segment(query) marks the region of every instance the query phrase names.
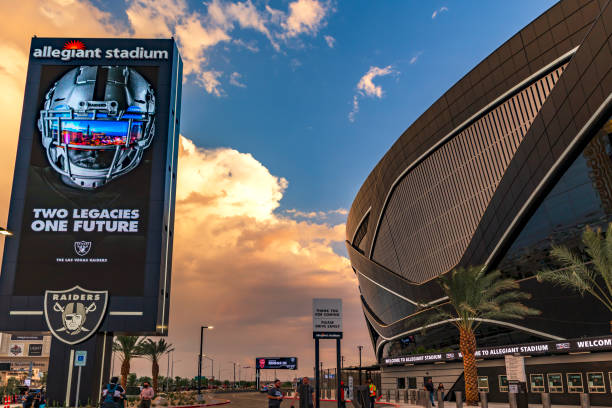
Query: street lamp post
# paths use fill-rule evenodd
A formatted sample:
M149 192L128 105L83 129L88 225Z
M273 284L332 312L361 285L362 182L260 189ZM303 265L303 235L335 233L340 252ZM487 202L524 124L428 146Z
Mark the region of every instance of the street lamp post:
M203 347L203 343L204 329L213 329L213 326L201 326L200 348L199 358L198 371L198 394L201 394L201 377L202 367Z
M359 345L358 347L359 351L359 383L361 386L362 382L362 350L363 346Z
M211 379L214 378L214 359L211 358L206 355L203 356L203 357L211 361Z
M166 385L166 390L168 393L169 389L170 373L170 362L171 356L170 354L174 351L171 351L167 353L167 366Z

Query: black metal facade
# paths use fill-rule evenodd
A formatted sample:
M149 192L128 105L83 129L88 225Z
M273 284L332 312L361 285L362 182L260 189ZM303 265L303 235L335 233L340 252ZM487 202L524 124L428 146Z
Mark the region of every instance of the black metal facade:
M612 98L612 8L607 0L562 0L506 42L452 87L403 133L365 181L352 206L347 223L347 246L351 262L358 277L365 315L378 359L417 348L432 349L457 348L458 333L443 324L422 336L413 314L442 300L435 278L460 265L487 265L521 281L521 289L533 293L532 306L544 311L542 316L517 322L484 322L477 333L479 345L489 346L571 338L609 333L608 318L596 318L605 311L595 300L535 282L533 274L551 262L546 255L552 243L575 245L585 225L604 225L612 220L611 102Z

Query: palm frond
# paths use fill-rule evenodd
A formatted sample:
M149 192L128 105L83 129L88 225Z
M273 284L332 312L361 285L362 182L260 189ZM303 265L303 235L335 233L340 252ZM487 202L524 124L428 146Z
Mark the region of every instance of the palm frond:
M414 324L421 326L421 333L425 334L430 327L440 322L441 321L453 319L454 317L452 314L444 310L444 305L440 305L428 310L421 312L420 316L413 319Z
M587 270L577 270L571 267L567 267L566 269L556 270L547 269L539 272L537 276L538 281L551 283L555 286L559 286L568 289L572 289L578 291L582 296L586 292L592 290L591 277Z
M582 240L585 246L585 251L596 269L602 271L607 269L607 258L605 252L605 243L602 237L601 229L599 228L595 230L587 226L583 234Z
M139 351L141 356L153 362L157 362L164 354L174 351L173 346L165 341L165 339L161 339L157 342L150 339L147 339L141 343L139 347Z

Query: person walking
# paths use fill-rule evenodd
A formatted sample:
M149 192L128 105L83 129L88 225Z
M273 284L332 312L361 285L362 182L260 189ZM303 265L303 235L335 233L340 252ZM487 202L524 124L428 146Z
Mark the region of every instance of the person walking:
M46 404L46 401L44 389L41 389L40 392L36 393L36 395L34 398L34 408L45 408Z
M308 377L303 377L301 382L298 385L296 389L296 399L299 400L299 408L314 408L315 391L310 382ZM294 408L293 404L290 408Z
M282 382L277 378L274 382L274 387L270 387L267 392L268 404L268 408L279 408L281 405L283 399L282 392L280 388Z
M432 407L435 406L434 399L434 389L433 382L431 378L428 378L424 385L425 390L429 392L430 399Z
M34 402L34 392L28 389L25 393L22 405L23 408L31 408Z
M367 382L369 393L370 404L370 408L375 408L376 397L377 393L376 385L373 382L371 378L368 378Z
M146 381L142 384L142 388L140 394L140 399L139 408L149 408L151 407L151 403L155 395L153 388L149 386L151 385Z
M102 408L123 408L123 398L125 394L125 391L122 386L118 384L118 377L112 377L110 381L102 391Z
M347 390L343 381L341 381L340 384L340 395L339 399L340 403L340 407L345 408L346 408L346 392Z

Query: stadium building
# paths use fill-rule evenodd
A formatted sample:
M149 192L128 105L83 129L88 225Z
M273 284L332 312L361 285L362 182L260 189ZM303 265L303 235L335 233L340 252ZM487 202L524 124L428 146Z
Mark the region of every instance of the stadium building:
M606 0L562 0L503 44L440 97L398 139L367 178L353 202L347 223L347 246L354 271L358 277L364 314L378 361L382 366L382 391L422 388L425 377L432 377L435 384L443 382L447 391L463 389L462 364L458 355L458 331L448 322L442 322L423 333L421 327L426 309L445 301L436 279L458 266L479 265L497 269L520 282L521 289L534 295L527 305L542 311L542 315L515 321L482 321L477 333L479 352L479 387L489 392L490 401L508 401L504 354L524 355L530 402L540 402L539 392L550 392L554 403L578 403L580 391L591 393L591 403L612 406L612 314L593 298L536 281L533 274L546 267L559 267L548 257L552 244L578 248L585 225L606 228L612 217L612 5Z

